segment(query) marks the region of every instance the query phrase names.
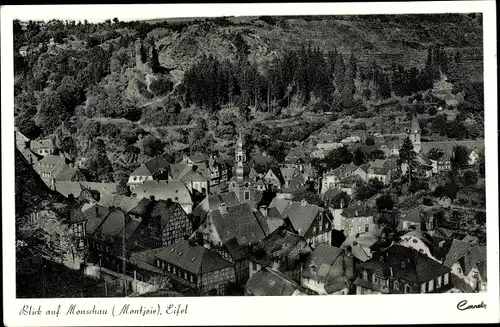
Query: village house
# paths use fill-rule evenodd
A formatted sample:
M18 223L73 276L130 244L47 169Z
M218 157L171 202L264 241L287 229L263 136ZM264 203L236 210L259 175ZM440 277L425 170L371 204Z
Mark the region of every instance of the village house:
M87 218L85 226L85 232L87 248L90 254L89 261L100 264L99 266L118 272L123 272L123 262L131 251L135 250L137 246L136 242L142 237L138 232L142 230L140 227L141 221L115 208L108 208L97 205L85 210L84 214Z
M198 192L196 194L207 195L209 191L209 179L208 179L200 173L198 171L198 166L194 165L191 170L184 174L179 180L184 183L188 189L191 194L194 194L194 192Z
M342 222L342 226L341 230L343 230L345 235L348 236L359 233L373 233L376 228L374 221L374 211L358 202L358 203L354 205L344 209L341 214Z
M431 259L427 256L419 251L396 244L395 244L379 252L373 253L372 258L364 262L357 264L358 277L354 283L356 286L356 294L398 294L421 293L444 293L452 287L450 276L450 269Z
M294 296L307 295L305 290L288 276L278 271L268 268L263 268L251 277L247 282L245 286L245 296Z
M451 159L453 156L453 150L455 146L461 146L465 147L468 151L468 164L473 165L477 164L479 157L479 153L483 151L485 145L484 140L464 140L460 141L445 141L425 142L421 142L422 154L426 155L433 149L437 149L442 151L443 155L439 159L435 160L429 159L431 163L433 173L436 174L442 171L447 171L451 170Z
M333 222L333 228L337 230L342 230L342 218L341 214L343 210L347 207L350 201L349 196L344 192L339 189L329 189L328 191L322 194L322 199L326 206L329 210L332 216Z
M256 244L251 247L248 259L250 263L249 266L249 276L250 278L262 268L267 267L281 272L289 276L293 280L298 283L301 281L302 269L305 262L312 250L304 238L290 231L284 225L271 233Z
M381 181L384 185L388 185L391 181L391 177L392 169L386 165L385 166L386 160L383 160L377 159L370 164L370 166L367 171L367 180L375 179Z
M171 200L157 200L143 198L128 214L134 217L139 217L146 228L141 232L143 237L140 241L140 245L146 248L160 247L170 245L180 240L187 238L192 234L193 230L191 221L188 216L179 203L174 202Z
M362 262L368 261L372 256L372 251L371 247L380 240L378 238L375 234L369 233L361 233L357 234L353 234L346 238L344 242L340 246L341 249L350 249L350 253L357 261Z
M301 285L308 290L311 294L328 295L347 295L349 292L349 285L352 281L355 275L353 258L343 250L326 244L320 244L312 253L305 265L302 275Z
M31 141L30 146L31 151L32 151L37 154L43 156L50 155L48 154L52 155L55 153L56 149L53 143L52 139L43 139L39 140Z
M207 159L205 155L200 153L196 153L190 156L184 156L183 158L183 162L187 164L192 167L192 166L207 162Z
M135 253L131 257L131 263L140 269L140 278L154 274L162 275L185 287L189 288L200 294L215 295L226 295L228 285L236 280L234 268L230 262L224 259L217 253L187 240L181 240L171 245L157 249L153 249Z
M425 219L426 215L417 208L413 208L406 212L402 212L399 216L398 221L398 229L406 231L414 230L421 231L422 227L425 223Z
M344 178L338 182L337 187L340 190L350 196L354 195L356 192L359 186L365 182L358 174L354 174L352 175Z
M128 184L130 187L130 189L133 193L135 190L135 186L142 183L146 181L161 180L169 180L169 173L170 163L163 159L155 158L143 164L136 169L130 176L128 180Z
M67 198L80 199L92 199L96 202L102 201L103 202L110 201L111 198L116 195L117 191L117 183L104 183L81 181L54 181L49 185L51 189L61 194Z
M313 248L322 243L331 244L332 238L332 232L333 226L332 217L329 211L316 205L307 203L304 199L300 202L274 198L269 207L270 210L277 209L277 213L284 219L288 218L293 228L297 234L305 238L308 244L312 246Z
M36 162L33 167L35 171L39 174L42 179L47 185L53 189L53 183L56 181L73 181L71 182L85 181L86 179L79 169L74 167L73 165L67 164L64 156L46 154L40 161Z
M140 199L145 198L149 199L152 197L157 200L166 200L170 199L174 202L179 203L183 209L188 214L192 213L193 203L190 192L182 182L177 180L159 181L152 180L144 182L135 186L132 196Z
M451 270L451 273L461 281L468 285L467 291L472 292L486 291L487 287L486 258L486 247L454 239L444 261L443 265Z
M71 210L69 214L69 226L71 230L73 236L75 240L76 247L79 249L83 249L85 246L85 227L87 218L82 212L81 208L76 208Z
M281 173L280 169L276 167L271 167L267 172L263 178L265 182L272 191L277 191L281 189L284 186L285 182L284 178Z

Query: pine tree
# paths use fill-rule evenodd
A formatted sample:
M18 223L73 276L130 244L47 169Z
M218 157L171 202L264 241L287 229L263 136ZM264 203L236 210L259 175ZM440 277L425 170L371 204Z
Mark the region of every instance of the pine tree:
M403 165L403 164L407 165L407 172L409 180L409 184L411 184L411 176L413 172L411 171L416 167L417 163L416 158L416 154L414 150L414 147L409 137L407 137L404 141L400 149L399 150L399 154L398 165Z

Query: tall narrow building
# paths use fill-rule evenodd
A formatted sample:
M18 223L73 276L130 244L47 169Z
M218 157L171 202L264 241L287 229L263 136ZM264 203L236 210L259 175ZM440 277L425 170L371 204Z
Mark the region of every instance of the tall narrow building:
M254 203L260 200L256 198L256 195L261 193L256 192L255 188L255 184L249 176L250 170L246 163L246 156L243 139L241 132L240 132L236 141L235 150L235 163L234 172L233 176L229 182L228 191L235 193L240 203L246 202L252 204L256 204Z
M421 150L421 131L419 123L417 117L412 118L411 128L407 131L408 136L410 139L414 147L414 151L419 154Z

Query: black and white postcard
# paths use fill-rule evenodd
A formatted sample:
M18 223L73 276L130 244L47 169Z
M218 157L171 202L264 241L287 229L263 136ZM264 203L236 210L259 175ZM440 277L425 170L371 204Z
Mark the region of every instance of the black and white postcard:
M8 326L157 325L238 325L459 323L499 322L498 156L497 147L496 17L494 1L360 3L2 6L2 199L4 324Z

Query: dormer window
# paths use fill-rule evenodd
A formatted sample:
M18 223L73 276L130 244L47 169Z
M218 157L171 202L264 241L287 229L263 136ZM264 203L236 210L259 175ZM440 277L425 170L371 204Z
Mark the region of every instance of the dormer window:
M411 293L411 289L410 285L406 284L405 287L405 293Z

